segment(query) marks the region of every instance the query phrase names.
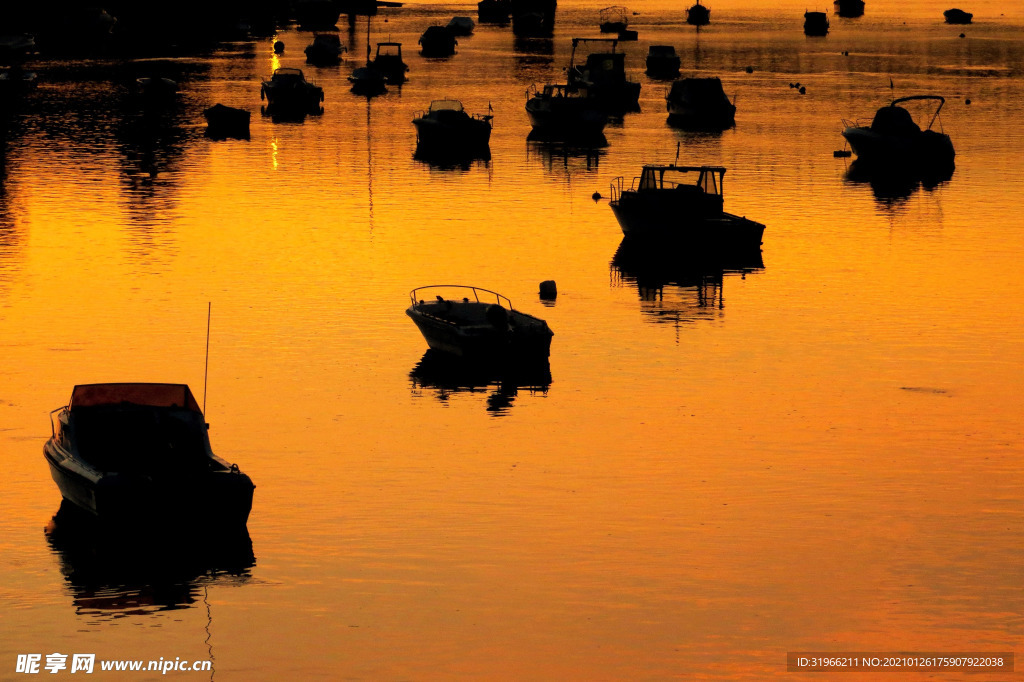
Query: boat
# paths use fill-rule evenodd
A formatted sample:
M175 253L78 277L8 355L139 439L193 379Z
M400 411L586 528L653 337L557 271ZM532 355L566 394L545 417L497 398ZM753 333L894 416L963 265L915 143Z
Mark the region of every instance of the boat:
M666 97L666 105L668 113L668 122L672 125L687 129L706 130L724 130L734 125L736 107L728 98L718 77L705 77L703 78L686 78L674 81Z
M672 45L651 45L646 60L646 74L652 78L669 79L678 77L681 60Z
M613 38L573 38L570 62L567 72L570 86L581 88L601 106L611 113L619 113L639 110L640 83L628 80L625 68L625 53L615 51L618 40ZM575 66L575 55L577 47L582 42L611 42L611 51L590 53L582 66Z
M30 34L0 34L0 64L10 64L23 60L32 52L36 49L36 44L34 35Z
M475 24L471 18L466 16L456 16L449 21L446 27L452 34L458 37L471 35L475 28Z
M282 67L275 70L271 78L261 84L261 100L266 99L269 108L273 108L305 111L319 109L320 104L324 99L323 89L311 82L306 80L302 71L298 68Z
M480 0L477 5L478 9L478 20L482 23L492 23L505 24L509 21L509 17L511 12L511 0Z
M447 27L436 25L427 28L417 41L421 46L421 55L425 57L430 57L441 58L448 57L454 54L457 41L454 35Z
M599 28L602 33L620 33L627 30L628 24L628 12L627 8L620 6L611 6L600 10L599 16L600 20Z
M203 112L207 122L207 135L216 139L229 138L250 139L250 112L246 110L232 107L217 103Z
M489 114L483 115L466 113L461 102L457 100L445 99L432 101L427 111L417 113L412 122L417 130L417 154L463 157L481 153L488 150L493 116Z
M43 448L46 461L63 498L91 516L115 523L132 523L144 521L195 521L209 527L245 525L251 510L254 486L250 478L235 465L215 455L211 448L205 418L187 385L158 383L105 383L75 385L68 405L51 412L52 435Z
M641 173L627 189L621 176L612 182L610 205L625 237L644 240L650 239L673 240L706 252L738 251L759 249L765 228L764 224L724 212L723 181L726 168L718 166L701 166L643 165Z
M527 92L526 110L532 125L532 129L529 139L551 142L575 142L599 145L607 144L603 132L609 116L594 98L589 97L587 91L578 85L558 84L546 84L539 92L535 86Z
M16 64L12 66L0 69L0 111L13 102L20 96L35 88L38 83L38 76L36 72L24 70L20 65Z
M710 24L710 9L706 6L700 4L700 0L696 0L696 3L687 10L687 23L696 26L703 26Z
M973 14L957 8L947 9L943 14L947 24L971 24L973 19Z
M369 66L383 74L389 84L402 84L406 79L405 73L410 69L402 59L402 42L382 42L376 44L376 51L374 59L369 61Z
M315 35L312 43L305 48L306 62L318 66L330 66L339 64L346 49L341 43L339 36L335 33L321 33Z
M865 6L864 0L835 0L834 4L835 12L838 16L846 18L854 18L862 16L864 12Z
M411 303L406 312L420 330L431 349L466 358L508 359L527 357L548 357L553 333L544 320L514 309L508 298L495 292L477 287L461 285L432 285L415 289L410 293Z
M554 32L554 24L557 5L557 0L511 0L512 27L514 35L520 37L551 37Z
M945 101L943 97L936 95L915 95L895 99L888 105L877 110L870 126L856 126L848 124L842 133L854 153L864 164L894 168L950 168L954 166L955 151L949 136L931 129ZM898 105L912 101L933 101L939 103L926 130L913 121L910 111Z
M829 30L829 21L825 12L815 11L805 11L804 33L808 36L824 36L828 34Z
M153 76L143 76L135 79L133 93L142 104L157 105L170 105L176 100L179 87L177 82L170 78Z
M383 73L371 65L367 64L366 66L356 68L348 78L351 85L350 91L355 94L370 97L386 93L387 91L387 78Z

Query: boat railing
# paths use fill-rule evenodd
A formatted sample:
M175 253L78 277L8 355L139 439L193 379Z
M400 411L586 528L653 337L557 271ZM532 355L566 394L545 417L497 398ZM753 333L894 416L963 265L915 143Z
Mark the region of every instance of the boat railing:
M52 435L55 441L56 439L56 434L57 430L55 420L54 422L55 414L58 421L61 414L68 410L68 406L63 406L50 411L51 431Z
M412 304L416 305L424 303L427 299L417 294L431 290L458 290L467 292L472 294L472 302L485 303L492 301L510 310L514 309L508 298L496 292L478 287L463 285L452 285L430 285L413 289L410 293ZM471 300L469 295L461 297L466 301ZM434 297L444 299L440 294L435 294Z
M611 202L617 203L620 199L623 191L624 181L624 176L620 176L613 178L610 189L611 197Z

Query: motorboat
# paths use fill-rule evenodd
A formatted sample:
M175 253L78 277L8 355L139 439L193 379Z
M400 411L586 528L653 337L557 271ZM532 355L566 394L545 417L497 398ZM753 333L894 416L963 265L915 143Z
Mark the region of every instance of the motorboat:
M602 132L608 120L608 113L578 84L571 86L567 84L547 84L539 91L535 87L527 92L526 110L532 125L530 139L552 142L576 142L603 145L607 143Z
M456 16L449 21L446 27L452 34L458 37L471 35L475 28L475 23L470 17L464 16Z
M352 93L368 97L379 95L387 92L387 79L383 72L380 71L368 63L366 66L356 68L348 78L349 82L352 84L350 89Z
M703 166L655 165L643 165L641 173L627 189L622 176L612 182L610 206L625 236L631 239L655 239L676 241L704 252L738 251L760 249L765 225L724 211L723 181L726 168L718 166Z
M389 84L402 84L406 79L405 75L410 69L403 60L402 53L402 42L382 42L377 44L375 56L368 65L383 74Z
M666 105L668 113L668 122L672 125L687 129L706 130L724 130L734 125L736 107L728 98L718 77L704 77L702 78L684 78L673 83L666 97Z
M973 14L957 8L947 9L943 14L947 24L971 24L973 19Z
M835 12L838 16L846 18L855 18L864 15L865 4L864 0L835 0L834 4Z
M301 69L288 67L282 67L275 70L271 78L262 82L260 96L266 100L270 108L288 109L305 111L319 108L320 104L324 99L323 89L311 82L306 80Z
M600 20L599 28L602 33L620 33L627 30L628 24L628 12L627 8L620 6L612 6L602 9L599 14Z
M804 32L806 36L824 36L828 34L829 30L829 21L826 13L818 11L805 11Z
M525 37L551 37L554 32L554 23L557 6L557 0L511 0L512 27L514 36Z
M687 9L687 23L696 26L704 26L710 24L710 10L706 5L701 5L700 0L696 0L694 5Z
M492 23L505 24L509 21L509 17L511 12L511 0L481 0L477 3L478 11L478 20L482 23Z
M935 95L915 95L895 99L888 105L877 110L870 126L856 126L848 124L842 133L854 153L864 164L894 168L950 168L954 166L955 151L949 135L931 129L934 124L945 101L943 97ZM927 128L923 130L913 119L909 111L898 105L913 101L933 101L938 103Z
M410 294L411 304L406 313L418 327L431 349L466 358L487 358L491 359L533 357L548 357L553 333L544 320L514 309L508 298L495 292L477 287L461 285L433 285L414 289Z
M492 115L469 114L465 112L462 104L459 100L446 99L432 101L427 111L419 112L412 121L417 131L417 154L464 157L487 151L492 127Z
M646 72L649 77L662 79L678 78L681 61L672 45L651 45L646 60Z
M346 49L341 43L339 36L335 33L321 33L315 35L312 43L305 48L306 62L318 66L330 66L339 64Z
M144 76L135 79L133 90L134 95L144 104L161 105L170 105L176 100L179 88L178 83L171 78L152 76Z
M8 64L23 60L32 52L36 49L36 44L34 35L30 34L0 34L0 64Z
M418 41L421 47L421 56L428 57L442 58L452 56L455 52L455 48L458 43L453 32L444 26L435 25L427 28L421 36Z
M145 521L196 521L208 526L244 525L251 511L254 484L238 467L215 455L211 449L205 417L187 385L155 383L104 383L75 385L69 404L51 412L52 435L42 448L52 476L63 498L93 517L114 523L131 523Z
M625 68L625 53L615 51L618 40L613 38L573 38L572 43L573 47L567 72L569 85L582 89L601 106L611 113L619 113L639 110L640 83L628 80ZM582 66L575 66L575 52L580 42L600 42L611 42L611 51L590 53Z
M204 110L204 116L207 122L207 135L216 139L229 138L249 139L251 114L247 110L231 107L218 103Z

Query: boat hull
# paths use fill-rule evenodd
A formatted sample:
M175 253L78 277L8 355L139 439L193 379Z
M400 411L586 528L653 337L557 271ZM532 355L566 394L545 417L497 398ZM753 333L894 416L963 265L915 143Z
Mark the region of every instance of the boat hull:
M512 321L519 319L521 323L504 329L488 324L458 324L429 312L429 306L411 306L406 312L420 330L430 349L468 359L502 359L538 357L545 358L549 356L552 333L545 323L537 318L514 311L506 311Z
M488 150L491 127L486 121L468 118L461 124L451 125L426 117L414 119L413 123L417 132L417 149L420 153L456 156L470 155Z
M842 134L849 144L852 150L864 164L900 168L919 168L950 167L954 165L955 151L949 136L938 132L927 130L911 135L889 135L881 134L868 127L851 127L844 130Z
M685 244L697 249L713 251L745 251L760 250L766 225L749 219L724 212L714 216L693 216L680 213L670 206L652 206L649 201L636 199L633 193L627 192L617 201L611 202L611 207L624 236L632 240L671 240Z
M603 132L609 116L594 103L584 98L564 97L543 97L538 95L527 101L526 110L532 126L531 139L566 142L583 141L605 142Z

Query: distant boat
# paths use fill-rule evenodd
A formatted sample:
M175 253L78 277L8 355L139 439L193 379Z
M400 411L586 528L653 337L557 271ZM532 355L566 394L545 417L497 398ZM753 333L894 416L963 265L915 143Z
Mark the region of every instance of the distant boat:
M492 359L533 357L548 358L553 334L545 321L514 309L508 298L490 290L464 285L433 285L414 289L410 294L411 304L406 313L418 327L431 349L466 358Z
M439 155L449 157L460 157L473 156L488 150L493 116L489 114L483 115L466 113L460 101L447 99L432 101L428 110L417 114L413 121L417 134L417 153L424 155Z
M152 76L135 78L134 89L134 94L142 103L154 105L168 105L175 101L179 88L178 83L171 78Z
M425 32L421 35L418 42L421 46L421 54L425 57L448 57L454 54L457 41L452 31L446 27L434 25L427 28Z
M865 4L864 0L835 0L834 5L836 14L841 17L848 18L860 17L864 14Z
M495 23L504 24L509 21L511 10L511 0L480 0L477 5L478 9L478 18L481 23Z
M219 103L203 111L207 124L207 136L215 138L231 138L250 139L250 112L242 109L231 107Z
M723 207L723 181L726 168L718 166L681 166L669 165L644 165L640 176L627 188L622 177L616 178L612 185L610 206L625 236L631 239L671 240L690 245L700 252L759 250L765 228L764 224L724 212Z
M552 142L564 142L599 145L607 144L603 132L609 116L595 99L588 96L587 90L577 85L573 86L566 84L546 84L539 92L535 89L527 95L526 110L532 125L530 139Z
M680 58L676 53L674 47L670 45L651 45L646 59L646 71L647 75L653 78L666 79L675 78L679 76L680 62Z
M475 24L471 18L466 16L456 16L451 19L445 27L455 36L468 36L472 34L475 28Z
M52 435L44 447L44 456L63 498L94 517L120 524L152 520L193 521L209 526L244 525L251 510L254 486L248 475L212 452L204 416L188 387L180 384L110 383L75 386L68 405L51 413Z
M520 37L551 37L554 32L554 24L557 5L556 0L511 0L511 9L513 34Z
M299 68L282 67L275 70L271 78L261 83L261 99L266 99L269 108L306 111L320 108L320 103L324 100L323 89L311 82L306 80L303 73Z
M568 70L567 69L569 86L581 88L601 106L611 113L619 113L639 110L640 83L628 80L625 67L625 53L614 51L618 40L609 38L573 38L572 43L573 47ZM613 43L611 51L590 53L582 66L575 66L575 53L579 43L588 41L605 41Z
M703 130L724 130L734 125L736 106L728 98L718 77L707 77L703 78L687 78L674 81L666 98L666 105L669 116L668 123L679 127Z
M306 62L318 66L330 66L339 64L346 49L341 43L339 36L335 33L321 33L315 35L312 43L305 48Z
M370 61L369 65L384 75L389 84L402 84L406 79L405 75L409 70L408 65L403 61L402 52L402 42L382 42L376 44L376 51L374 59Z
M898 168L933 169L953 168L955 151L949 135L931 130L945 101L943 97L935 95L916 95L894 99L889 105L878 109L870 126L847 126L842 133L859 160L866 164L889 169ZM899 105L911 101L936 101L938 105L927 128L922 130L907 110Z
M973 14L960 9L953 8L947 10L943 13L946 23L951 24L971 24L973 19Z
M696 26L703 26L710 24L710 8L700 4L700 0L697 0L696 3L687 10L687 23Z
M349 82L352 84L350 89L352 93L368 97L372 97L387 92L387 79L384 73L380 71L368 63L366 66L356 68L348 78Z
M815 11L805 11L805 15L804 29L805 35L812 36L824 36L828 34L829 30L829 21L825 12Z
M627 8L620 6L611 6L600 10L600 21L599 28L602 33L620 33L628 29L628 12Z

